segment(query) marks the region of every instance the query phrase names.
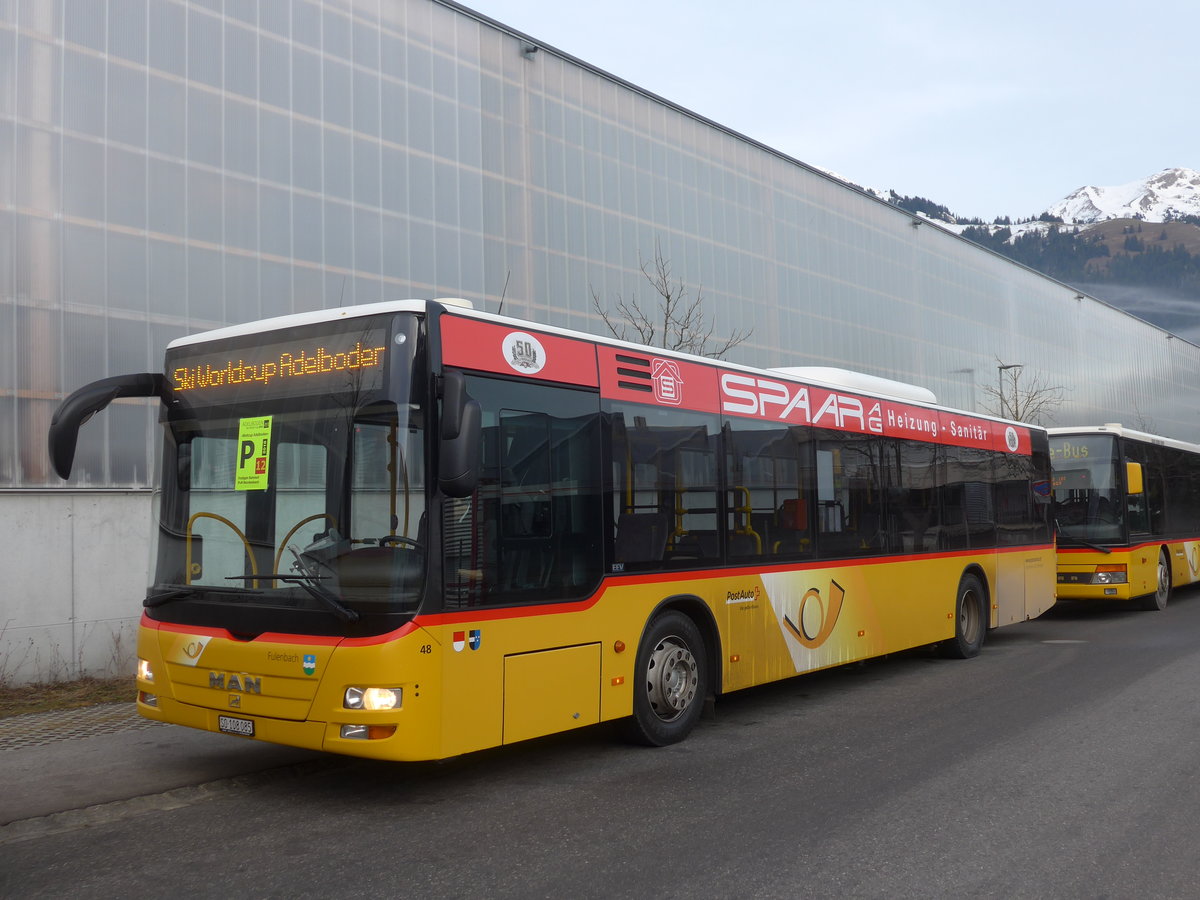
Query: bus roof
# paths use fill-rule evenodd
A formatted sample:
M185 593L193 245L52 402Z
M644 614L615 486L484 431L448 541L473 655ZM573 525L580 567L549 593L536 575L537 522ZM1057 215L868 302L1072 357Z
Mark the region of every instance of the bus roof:
M1156 445L1166 446L1195 453L1200 453L1200 445L1195 444L1130 428L1118 423L1109 423L1098 426L1069 426L1048 428L1047 432L1052 437L1070 435L1101 434L1109 434Z
M475 309L470 301L459 298L435 298L382 301L345 307L330 308L257 320L180 337L168 343L168 349L295 327L340 321L353 318L403 312L423 313L434 303L452 308L456 314L504 325L593 342L602 345L627 348L644 353L649 350L656 354L761 375L768 374L830 390L850 391L869 396L900 401L947 412L956 412L977 419L1043 430L1039 427L983 413L939 405L935 393L921 386L886 378L834 367L756 367L658 347L651 347L618 338L564 328Z
M273 331L282 329L396 312L424 312L430 301L419 299L382 301L345 307L330 308L257 320L192 334L172 340L168 345L168 349L204 342ZM440 298L435 301L444 305L468 309L472 308L469 301L458 298Z

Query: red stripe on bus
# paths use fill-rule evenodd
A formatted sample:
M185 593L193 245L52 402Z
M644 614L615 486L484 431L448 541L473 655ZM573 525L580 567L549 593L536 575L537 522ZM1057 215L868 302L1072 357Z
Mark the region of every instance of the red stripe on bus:
M1115 553L1135 552L1139 550L1156 549L1164 545L1172 546L1190 541L1200 541L1200 536L1195 537L1163 538L1130 545L1103 545L1104 551L1086 547L1065 547L1061 545L1057 548L1060 554L1092 554L1099 553L1103 554L1105 550Z
M150 618L144 611L140 625L145 628L173 633L192 635L201 635L244 643L263 642L287 644L296 644L301 643L320 646L366 646L385 643L398 639L417 629L417 624L412 620L399 628L383 634L360 638L348 638L330 635L317 635L269 632L261 634L249 642L235 638L228 630L219 627L199 626L190 626L176 623L160 622Z
M691 570L622 575L609 574L596 592L578 601L516 607L477 607L467 611L419 615L414 622L423 626L437 626L463 622L507 620L585 611L598 603L608 589L636 585L669 584L755 576L785 572L846 568L953 558L1024 554L1035 551L1052 552L1052 544L1013 545L983 553L977 550L953 551L905 556L891 556L798 562L768 566Z

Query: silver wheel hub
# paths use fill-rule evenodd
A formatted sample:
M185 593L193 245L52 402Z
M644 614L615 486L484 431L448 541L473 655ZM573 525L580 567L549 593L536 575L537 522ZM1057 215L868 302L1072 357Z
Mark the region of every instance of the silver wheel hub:
M978 600L973 592L968 592L963 596L960 611L960 633L967 642L973 643L978 639L982 624Z
M651 707L659 718L665 721L671 721L682 715L694 700L698 687L698 669L696 660L688 647L676 638L670 637L661 641L650 655L647 670L647 690Z

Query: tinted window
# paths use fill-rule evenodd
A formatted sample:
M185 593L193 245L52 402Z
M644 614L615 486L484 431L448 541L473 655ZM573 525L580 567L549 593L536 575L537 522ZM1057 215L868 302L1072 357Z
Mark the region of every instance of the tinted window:
M594 589L600 577L602 521L598 399L591 393L533 384L469 377L468 393L480 402L483 412L483 439L480 480L476 492L467 499L446 501L443 517L447 606L454 607L552 602L582 598Z
M614 403L609 419L612 439L612 486L611 511L615 527L612 570L619 572L663 567L690 567L718 564L722 553L722 517L718 511L717 454L717 417L679 409Z
M887 552L891 546L884 503L884 472L887 461L885 451L890 442L867 436L818 432L819 438L816 447L816 472L818 545L821 556L836 557L871 555Z
M815 551L812 522L816 508L814 467L811 433L805 429L782 427L773 423L734 419L727 424L726 469L728 503L726 515L730 559L750 561L760 557L765 563L809 556Z

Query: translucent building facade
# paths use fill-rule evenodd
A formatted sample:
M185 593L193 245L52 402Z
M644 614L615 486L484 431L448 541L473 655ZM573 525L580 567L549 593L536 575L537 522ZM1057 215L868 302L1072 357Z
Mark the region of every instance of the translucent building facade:
M1115 421L1189 440L1200 440L1200 348L896 209L801 163L452 3L429 0L0 0L0 488L64 487L49 469L44 438L52 411L66 392L103 375L159 369L167 340L198 330L278 314L382 299L453 296L539 322L604 332L592 298L657 300L640 267L659 256L692 292L701 290L718 335L753 330L729 358L759 365L835 365L924 385L948 405L983 409L1004 364L1063 390L1064 402L1048 425ZM154 482L156 411L143 401L119 402L84 429L71 486L139 489Z

